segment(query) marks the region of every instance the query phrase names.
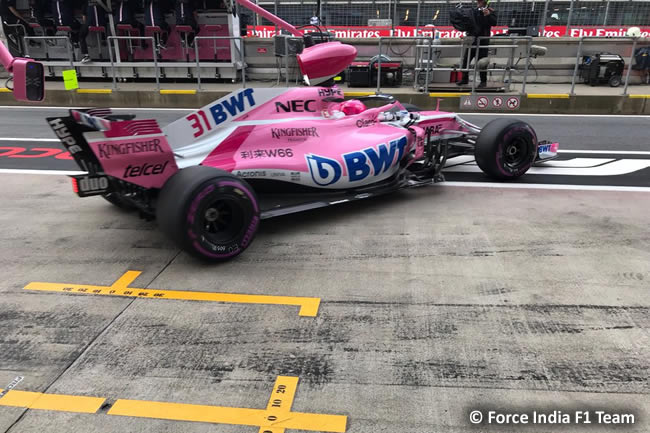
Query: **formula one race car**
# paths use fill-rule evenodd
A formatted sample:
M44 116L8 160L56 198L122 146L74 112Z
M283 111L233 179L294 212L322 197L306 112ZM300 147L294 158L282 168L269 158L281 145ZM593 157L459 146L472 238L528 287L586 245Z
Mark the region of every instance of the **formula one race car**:
M369 109L362 100L344 100L342 91L331 84L319 87L244 89L234 92L160 129L156 120L134 120L134 116L117 116L104 109L70 110L70 116L47 119L50 125L74 159L87 174L73 176L74 189L80 197L100 195L119 207L138 210L144 218L156 219L161 229L188 253L212 261L226 260L239 254L251 244L261 219L357 200L406 188L427 185L443 180L442 170L448 158L463 155L474 155L478 166L491 177L506 180L520 177L536 162L556 157L558 143L538 142L534 129L524 122L510 118L495 119L481 129L451 112L421 111L382 95L367 97L386 103ZM356 57L356 49L336 41L313 45L305 35L305 50L296 57L307 82L332 84L331 80ZM237 1L286 28L295 29L264 10L259 11L246 0Z
M48 122L69 152L87 174L73 176L74 189L80 197L100 195L119 207L139 210L143 217L157 219L162 230L187 252L203 258L217 261L233 257L249 247L262 219L370 197L404 188L426 185L443 180L441 171L447 159L460 155L474 155L478 166L492 178L507 180L522 176L534 162L556 157L557 143L539 142L532 127L519 120L504 118L493 120L482 129L463 120L457 114L437 111L410 112L399 102L390 100L383 106L366 109L360 100L344 101L342 92L334 86L287 89L244 89L233 93L160 129L155 120L133 120L132 116L115 116L108 110L71 110L68 117L49 118Z

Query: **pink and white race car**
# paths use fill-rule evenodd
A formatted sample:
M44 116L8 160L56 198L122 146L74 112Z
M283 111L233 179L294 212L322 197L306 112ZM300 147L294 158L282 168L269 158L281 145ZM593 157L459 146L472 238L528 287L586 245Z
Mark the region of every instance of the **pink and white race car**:
M482 129L449 112L419 111L386 97L375 96L368 99L387 99L385 105L367 109L361 100L343 100L343 93L337 87L307 87L288 89L241 89L160 129L155 120L134 120L132 116L117 116L106 110L70 110L70 116L49 118L48 122L77 163L88 174L73 176L74 189L80 197L100 195L119 207L139 210L146 219L157 219L160 228L184 250L196 256L213 261L229 259L243 252L253 240L262 219L366 198L406 188L427 185L443 180L442 170L447 159L462 155L474 155L478 166L491 177L503 180L514 179L522 175L536 162L555 158L558 143L539 142L532 127L526 123L509 117L493 120Z
M331 79L347 67L356 57L356 48L337 42L314 43L312 38L247 0L236 1L304 39L306 48L296 57L307 84L323 84L319 87L281 88L247 88L232 93L162 128L153 120L135 120L133 116L118 116L105 109L70 110L70 116L49 118L49 124L78 164L88 174L73 176L74 189L80 197L100 195L119 207L137 209L144 218L157 219L160 228L184 250L198 257L213 261L227 260L241 253L251 244L262 219L366 198L406 188L428 185L443 180L442 171L447 159L462 155L474 155L478 166L495 179L509 180L521 176L535 163L556 157L558 143L539 142L532 127L524 122L510 118L497 119L480 128L449 112L425 111L398 102L388 95L371 95L364 100L383 101L383 105L368 109L361 99L347 100Z

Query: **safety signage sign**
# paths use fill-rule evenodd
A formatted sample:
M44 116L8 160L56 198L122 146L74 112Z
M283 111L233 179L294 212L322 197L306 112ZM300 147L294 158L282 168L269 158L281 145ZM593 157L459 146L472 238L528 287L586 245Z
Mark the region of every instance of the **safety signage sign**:
M517 97L509 97L506 103L508 109L513 110L518 109L519 105L519 98Z
M515 111L519 109L520 105L520 96L488 95L463 95L460 99L460 108L465 110L486 111Z

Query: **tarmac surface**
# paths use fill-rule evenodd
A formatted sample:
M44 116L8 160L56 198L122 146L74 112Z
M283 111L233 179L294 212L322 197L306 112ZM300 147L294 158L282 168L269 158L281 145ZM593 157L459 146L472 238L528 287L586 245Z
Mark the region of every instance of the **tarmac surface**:
M495 184L477 172L472 160L451 160L446 172L448 182L379 198L265 221L253 244L237 259L220 265L205 265L178 251L156 227L97 198L77 199L65 175L40 175L44 172L77 170L53 140L44 118L63 109L0 108L0 270L4 277L0 285L0 390L22 375L23 379L9 392L0 391L0 432L252 432L315 431L376 432L576 432L650 431L650 198L650 147L647 116L522 116L534 126L540 138L559 140L564 153L549 167L536 167L517 184ZM471 424L471 411L529 414L528 424L504 425ZM137 110L138 117L152 117L168 124L186 111ZM634 415L634 423L614 426L600 412ZM542 412L568 424L532 424L532 411ZM576 412L589 414L591 424L576 424ZM467 115L466 119L482 125L492 116Z

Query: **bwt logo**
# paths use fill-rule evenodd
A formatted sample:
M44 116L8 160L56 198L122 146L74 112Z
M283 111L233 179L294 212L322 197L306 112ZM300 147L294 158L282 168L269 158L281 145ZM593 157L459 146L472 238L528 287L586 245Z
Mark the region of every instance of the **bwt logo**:
M341 177L342 171L341 166L338 161L328 158L315 155L307 155L306 158L313 180L317 185L324 186L330 185L336 183Z
M348 175L349 182L362 181L371 175L376 176L385 173L399 161L403 156L408 142L405 136L392 141L388 144L380 144L376 147L370 147L360 151L348 153L343 155L343 159ZM308 165L313 180L317 185L324 186L332 185L341 179L342 172L342 168L340 163L336 160L312 154L306 156Z
M230 99L215 104L209 108L209 109L217 126L227 120L229 117L234 116L246 110L246 100L250 108L255 106L256 102L253 96L254 89L246 89L235 95L230 97Z

